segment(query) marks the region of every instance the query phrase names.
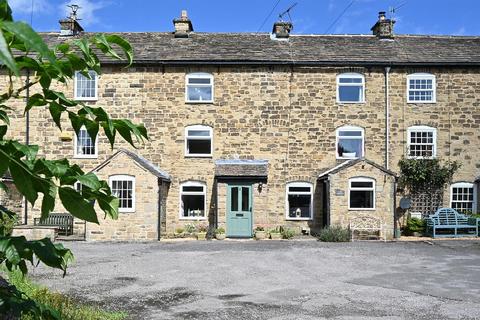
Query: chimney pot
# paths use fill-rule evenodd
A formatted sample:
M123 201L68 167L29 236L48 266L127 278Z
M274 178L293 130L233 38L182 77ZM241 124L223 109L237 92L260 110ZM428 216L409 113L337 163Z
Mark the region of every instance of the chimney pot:
M393 39L394 37L393 26L395 22L394 20L388 19L387 19L384 11L380 11L378 16L378 20L376 23L371 29L374 35L375 35L380 39Z
M173 20L174 28L174 36L177 38L187 38L189 37L189 33L193 31L193 26L191 20L188 18L187 11L182 9L180 18L177 18Z
M293 28L293 26L291 22L282 21L278 21L274 23L274 24L272 32L275 36L275 38L280 39L288 39L291 31Z
M79 7L75 5L73 6L72 7L72 11L70 14L70 16L64 19L59 20L60 28L60 35L65 36L74 36L84 31L84 30L80 24L79 24L77 16L77 11Z

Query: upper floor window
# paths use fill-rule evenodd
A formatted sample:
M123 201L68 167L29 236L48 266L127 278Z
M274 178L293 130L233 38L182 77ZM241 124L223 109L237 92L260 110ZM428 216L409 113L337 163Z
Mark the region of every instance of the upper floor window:
M185 132L185 156L204 157L208 157L212 155L212 141L213 131L211 127L200 125L195 125L186 127Z
M77 71L74 78L74 98L77 100L97 100L98 92L98 77L96 71L88 71L90 78Z
M337 76L337 103L361 103L365 102L365 97L364 88L365 82L363 74L353 73L344 73Z
M351 159L364 157L364 129L359 127L351 126L343 126L345 127L338 128L336 132L336 155L337 159Z
M200 219L205 218L206 200L206 187L204 183L192 181L184 182L180 187L180 214L181 218L187 218Z
M75 143L74 147L75 151L74 156L78 158L95 158L98 156L97 151L97 138L94 143L84 126L83 126L75 137Z
M190 102L209 103L213 102L213 96L214 91L213 76L207 73L191 73L186 75L186 102Z
M431 74L425 73L415 73L407 76L407 102L412 103L432 103L436 101L436 89L435 76Z
M436 155L436 129L431 127L425 126L413 126L408 128L407 132L408 134L408 140L407 144L408 148L408 157L413 158L434 158Z
M451 186L451 194L450 198L451 202L450 207L462 213L471 214L476 213L476 186L471 183L461 182L463 183L456 183Z
M375 209L375 180L369 178L361 177L356 178L351 178L349 181L349 209L354 210L364 210Z
M128 175L113 175L109 177L110 187L113 195L119 199L119 212L135 212L135 177Z
M311 183L301 182L292 182L287 184L287 219L295 219L302 220L311 219L312 217L313 198L312 193L313 187Z

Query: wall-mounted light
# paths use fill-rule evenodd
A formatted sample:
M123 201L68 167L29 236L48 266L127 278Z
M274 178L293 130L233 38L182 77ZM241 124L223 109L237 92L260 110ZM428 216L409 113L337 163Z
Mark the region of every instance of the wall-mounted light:
M261 181L258 185L258 192L260 193L262 191L263 187L263 183Z

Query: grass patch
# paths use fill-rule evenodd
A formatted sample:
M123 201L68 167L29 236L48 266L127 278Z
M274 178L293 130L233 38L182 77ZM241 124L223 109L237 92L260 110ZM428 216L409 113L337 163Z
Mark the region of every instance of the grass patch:
M34 283L26 276L23 278L21 272L17 271L18 272L6 272L10 284L14 285L20 291L21 291L34 300L50 307L56 310L60 313L62 319L69 320L121 320L126 319L127 314L123 312L110 312L102 310L97 307L83 305L64 295L56 292L51 291L45 287ZM28 315L23 315L21 319L26 320L35 319Z
M325 242L349 242L350 240L350 230L345 228L343 228L340 226L329 226L319 231L318 240Z

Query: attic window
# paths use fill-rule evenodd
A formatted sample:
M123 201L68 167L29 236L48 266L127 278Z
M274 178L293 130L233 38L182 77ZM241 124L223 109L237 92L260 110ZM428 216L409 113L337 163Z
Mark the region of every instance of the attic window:
M213 75L206 73L191 73L186 75L186 102L201 103L213 103L213 94L214 90L213 83Z

